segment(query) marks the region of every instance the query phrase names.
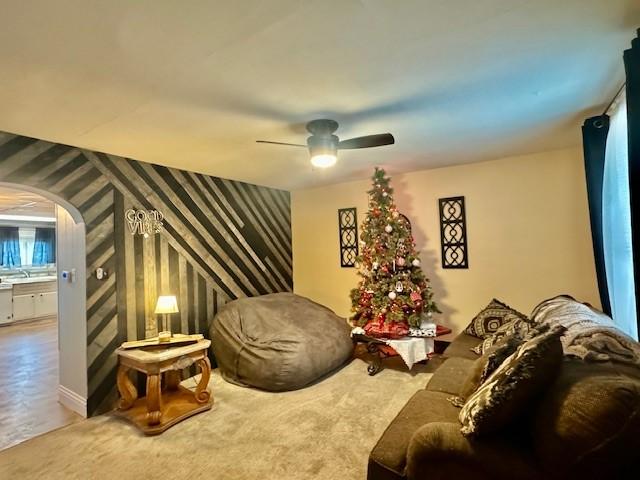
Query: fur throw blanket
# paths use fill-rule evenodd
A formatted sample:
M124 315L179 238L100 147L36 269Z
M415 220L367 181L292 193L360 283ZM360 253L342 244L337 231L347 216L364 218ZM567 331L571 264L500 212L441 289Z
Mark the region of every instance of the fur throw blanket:
M640 366L640 344L625 334L616 327L612 319L603 313L585 304L577 302L573 298L563 295L543 301L533 311L531 317L535 323L562 324L567 330L561 340L565 355L577 357L587 361L595 361L599 362L612 361Z

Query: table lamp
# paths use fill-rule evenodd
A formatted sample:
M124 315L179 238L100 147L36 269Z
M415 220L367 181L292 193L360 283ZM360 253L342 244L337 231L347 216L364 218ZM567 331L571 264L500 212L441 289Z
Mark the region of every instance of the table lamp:
M158 339L161 341L169 341L172 335L171 330L170 323L168 318L170 314L179 312L177 304L177 300L175 295L162 295L158 297L155 309L155 314L163 314L163 319L162 330L158 334Z

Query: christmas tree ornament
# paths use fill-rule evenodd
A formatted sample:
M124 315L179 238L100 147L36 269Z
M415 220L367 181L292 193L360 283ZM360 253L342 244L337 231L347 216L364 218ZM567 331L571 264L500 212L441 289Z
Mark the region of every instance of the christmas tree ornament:
M387 225L386 227L385 225L385 232L390 233L393 231L393 227L391 225Z
M373 270L377 270L379 268L379 264L377 261L372 263L372 268Z
M388 296L391 300L395 300L397 296L395 292L393 291L392 291L388 293Z
M395 211L392 211L392 217L395 219L399 217L399 212L397 210L393 210Z
M396 284L395 288L396 292L401 293L403 290L403 286L402 282L398 281Z
M387 197L388 195L388 194L386 191L382 193L383 198L384 197Z
M412 291L410 294L410 299L414 302L421 300L421 296L419 292L415 291Z
M412 261L412 265L415 267L419 267L420 265L420 260L416 258Z
M396 259L396 263L399 267L403 267L405 265L405 261L404 257L399 257Z

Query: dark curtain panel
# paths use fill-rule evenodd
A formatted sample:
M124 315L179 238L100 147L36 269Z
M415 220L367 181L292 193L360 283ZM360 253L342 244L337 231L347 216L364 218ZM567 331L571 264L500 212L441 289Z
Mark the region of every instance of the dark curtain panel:
M633 40L630 49L624 52L624 60L626 75L626 85L628 128L629 175L630 189L632 236L636 302L637 319L640 327L640 226L640 29L638 29L638 37Z
M589 208L595 264L601 303L604 312L611 316L610 301L607 282L603 244L602 209L602 200L606 142L609 129L609 118L606 114L587 119L582 127L584 158Z
M0 264L5 267L12 267L21 266L19 235L19 231L18 227L0 227Z
M35 231L35 237L32 261L32 265L41 265L55 262L55 228L42 228L38 227Z

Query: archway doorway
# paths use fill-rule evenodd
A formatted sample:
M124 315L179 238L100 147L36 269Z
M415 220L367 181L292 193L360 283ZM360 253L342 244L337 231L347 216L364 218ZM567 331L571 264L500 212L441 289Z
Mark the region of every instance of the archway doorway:
M86 269L85 226L77 209L64 200L48 192L22 185L0 182L0 361L6 374L0 380L0 407L3 412L3 421L0 427L0 450L86 417L87 384Z

